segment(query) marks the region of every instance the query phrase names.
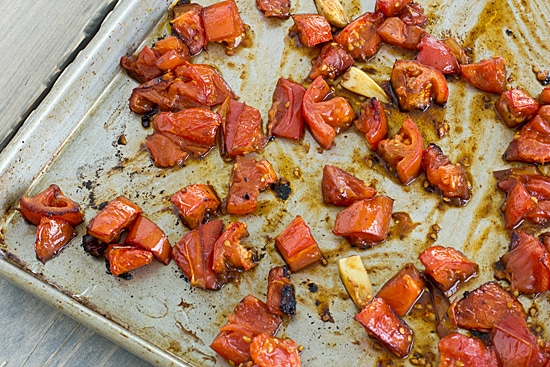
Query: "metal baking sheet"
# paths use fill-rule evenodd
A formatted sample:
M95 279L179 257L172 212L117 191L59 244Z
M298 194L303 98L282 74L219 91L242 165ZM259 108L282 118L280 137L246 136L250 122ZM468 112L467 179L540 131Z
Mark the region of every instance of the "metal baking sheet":
M301 143L274 139L257 156L269 159L279 176L287 178L293 190L288 200L277 199L269 190L261 194L259 209L251 215L240 217L222 216L225 222L239 220L247 222L251 236L245 241L265 254L258 267L216 292L190 288L174 261L168 266L155 263L133 272L131 281L107 275L104 262L86 255L80 244L87 223L98 212L97 205L123 194L142 207L145 214L165 231L173 245L187 232L172 212L169 196L190 183L209 183L225 198L232 164L224 161L216 150L200 161L188 160L183 168L159 169L153 166L142 141L151 131L141 127L140 117L128 111L128 97L136 84L117 65L121 55L133 53L169 32L166 17L171 1L122 0L107 18L96 37L59 79L52 91L0 155L0 273L153 363L160 365L227 366L208 346L227 316L247 293L265 299L269 268L284 263L273 246L273 238L299 213L309 225L328 262L328 266L317 265L291 275L297 290L298 314L282 326L277 335L290 337L306 347L301 355L304 366L369 366L391 357L379 350L352 316L358 312L339 280L336 262L342 256L361 254L376 290L408 261L423 269L416 258L422 250L434 243L458 248L480 265L480 275L461 289L471 289L492 278L492 264L509 246L509 233L504 231L499 207L504 197L497 190L491 171L511 167L501 157L514 133L498 120L494 107L497 96L476 91L460 80L449 80L450 98L446 108L432 107L426 112L409 114L421 129L425 142L436 142L453 161L467 162L473 185L473 197L465 207L453 207L443 203L440 197L423 190L423 176L407 187L400 186L380 164L374 164L363 138L353 128L337 137L335 149L322 152L308 133ZM536 97L542 88L533 75L532 66L548 68L550 24L540 15L550 13L547 0L420 1L430 18L428 30L437 37L455 36L463 47L471 47L475 61L498 54L506 59L510 85L521 87ZM236 0L244 22L250 26L250 44L228 57L221 45L212 45L195 60L215 65L242 100L260 110L265 122L277 78L281 76L305 82L315 53L296 46L289 32L293 20L264 20L252 1ZM395 198L394 212L408 213L414 225L410 233L402 233L393 221L389 240L368 250L355 249L331 232L338 209L321 203L320 181L323 164L336 165L375 185L379 193ZM34 195L56 182L64 193L81 204L87 222L77 228L78 235L58 256L44 265L35 259L33 246L36 227L26 224L15 209L21 195ZM385 45L373 59L363 65L379 83L387 82L394 59L414 56ZM434 352L437 341L432 324L420 318L405 318L416 333L412 357ZM549 300L547 293L534 299L520 297L526 307L537 304L539 325L550 324ZM374 9L374 1L353 1L343 4L351 18ZM292 13L316 12L313 1L293 1ZM392 135L406 116L394 109L388 109ZM436 132L438 125L448 123L449 133L440 139ZM435 223L441 228L435 241L432 237ZM121 135L127 139L126 146L119 143ZM214 1L200 0L203 6Z

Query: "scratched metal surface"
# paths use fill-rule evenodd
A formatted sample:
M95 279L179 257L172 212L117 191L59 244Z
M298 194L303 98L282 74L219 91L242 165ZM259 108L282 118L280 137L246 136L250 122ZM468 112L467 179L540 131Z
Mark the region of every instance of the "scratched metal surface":
M422 190L423 176L408 187L402 187L379 165L369 168L369 152L363 140L353 129L337 137L335 149L321 152L309 134L301 143L273 140L257 156L269 159L280 176L290 180L293 191L287 202L276 198L270 191L260 194L260 208L252 215L241 217L222 216L223 221L242 220L249 225L250 236L247 242L266 254L256 269L243 275L239 284L229 284L217 293L190 288L173 262L167 267L156 263L133 272L133 280L127 281L105 274L105 264L86 255L79 244L86 225L78 227L78 236L58 257L44 265L35 260L33 246L35 228L26 224L14 209L21 194L37 194L51 183L58 183L66 194L81 204L88 222L97 212L94 206L124 194L143 208L146 215L160 225L174 244L186 232L172 212L169 196L189 183L210 182L222 198L227 192L231 164L223 161L215 149L202 161L188 161L185 167L166 170L155 168L142 144L149 131L142 128L139 117L129 112L126 102L135 84L118 67L119 58L167 33L165 17L170 1L123 1L107 20L97 37L60 79L53 91L0 156L0 211L4 262L16 263L25 273L26 286L50 302L62 304L68 312L153 362L165 365L226 365L207 347L238 301L248 293L265 298L267 271L282 261L273 246L273 239L298 213L308 222L328 261L328 266L315 265L292 276L299 302L297 316L283 325L277 334L290 337L306 347L301 357L305 366L342 365L375 365L375 360L389 358L383 351L377 350L360 325L352 319L357 310L341 285L336 266L339 257L360 253L376 290L409 260L419 266L416 256L435 241L429 238L434 223L441 227L436 243L459 248L480 265L480 276L463 287L468 290L492 278L492 264L507 248L510 234L503 231L499 208L503 196L496 191L492 170L510 167L500 158L513 134L498 119L493 107L496 97L469 88L463 81L450 81L450 101L445 108L431 107L428 112L410 114L420 127L426 143L437 142L453 161L468 159L473 183L473 198L465 207L455 208L442 203L439 197ZM536 97L541 89L531 70L533 65L545 67L550 52L544 38L550 33L550 24L538 15L550 12L548 3L542 0L477 1L474 5L455 1L421 2L432 19L427 29L437 37L455 36L463 46L472 48L475 61L496 54L506 58L510 85L520 86ZM215 44L195 60L216 65L241 100L261 110L265 122L276 80L280 75L304 82L311 66L312 53L295 46L288 32L293 21L264 20L252 2L237 1L243 19L251 28L251 45L228 58L222 48ZM356 250L330 232L339 209L322 204L320 189L321 167L333 163L374 184L379 192L395 198L394 212L407 212L417 227L401 238L394 222L389 240L368 250ZM380 82L387 81L394 60L408 55L386 45L366 66L373 71L373 78ZM420 319L405 318L415 332L414 353L434 352L437 341L432 325ZM534 301L539 309L539 324L548 325L550 319L548 295L520 299L528 308ZM344 6L352 18L374 8L374 1L351 1ZM314 12L313 3L302 0L293 4L293 13ZM391 132L396 131L406 116L390 108ZM438 139L434 125L446 122L450 127L449 135ZM15 267L5 266L0 271L15 279L22 275ZM320 315L330 314L334 322L324 322ZM118 144L121 135L126 137L127 145ZM311 292L313 282L319 291ZM213 1L200 1L205 6Z

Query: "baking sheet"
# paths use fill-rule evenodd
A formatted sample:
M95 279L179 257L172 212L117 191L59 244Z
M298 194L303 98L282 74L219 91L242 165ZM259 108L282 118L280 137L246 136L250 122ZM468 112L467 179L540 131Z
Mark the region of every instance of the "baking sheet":
M87 223L98 212L97 205L123 194L138 204L167 234L173 245L187 232L173 213L168 197L188 184L210 182L222 198L226 196L232 163L224 162L215 149L202 161L187 161L185 167L165 170L154 167L142 143L151 130L142 128L139 116L131 113L126 102L135 84L117 65L121 55L132 53L169 32L165 16L171 1L121 1L108 17L97 36L60 78L54 89L0 156L0 218L2 259L0 273L47 300L153 363L164 365L226 365L208 346L238 301L250 293L264 300L269 268L283 263L273 246L273 239L297 214L304 216L328 261L327 267L316 265L291 276L297 290L298 314L280 329L277 335L290 337L306 347L301 356L304 366L341 365L375 365L375 361L390 358L384 351L377 350L360 325L352 319L357 311L338 278L336 262L341 257L359 253L368 269L375 291L408 261L421 267L415 257L425 248L434 243L459 248L480 265L480 275L463 289L471 289L492 278L492 264L509 245L509 233L504 232L499 209L503 196L496 190L491 171L511 166L500 158L514 134L499 121L493 106L497 97L474 90L462 81L449 81L450 97L446 108L431 107L426 113L410 113L423 132L425 143L436 142L453 161L469 160L474 195L466 207L456 208L443 204L440 197L423 191L423 177L403 188L378 163L371 167L370 153L362 137L352 129L336 138L336 148L322 152L308 133L301 143L273 140L257 156L269 159L279 176L288 179L293 191L288 201L278 200L270 190L260 195L260 208L252 215L239 217L223 216L224 222L239 220L248 223L251 236L245 241L265 254L258 267L242 276L239 284L229 284L217 292L191 289L174 262L167 266L155 263L134 272L130 281L106 275L104 262L90 257L79 246L86 224L77 227L78 235L59 256L44 265L35 259L33 246L36 227L26 224L14 209L22 194L34 195L53 183L60 185L64 193L81 204ZM550 12L545 0L480 2L446 1L421 1L431 19L428 30L437 37L455 36L463 46L471 47L475 61L497 54L506 58L510 85L522 87L534 97L543 89L536 81L531 66L548 66L550 25L539 16ZM297 47L288 32L293 20L265 20L255 8L254 2L237 1L244 22L251 27L251 44L229 57L220 45L212 45L195 60L216 65L241 100L259 109L266 122L272 94L278 76L305 82L314 52ZM389 240L368 250L355 249L331 232L338 208L322 205L320 189L321 169L324 164L336 165L375 185L379 193L395 198L394 212L407 212L416 226L412 232L401 236L394 222ZM430 323L419 318L405 318L416 333L412 356L434 352L437 339ZM394 59L410 56L386 45L366 66L379 83L387 82ZM374 8L374 1L350 1L343 6L352 18ZM548 295L536 298L540 325L548 325L550 318ZM293 13L315 12L313 1L294 1ZM405 116L390 108L389 122L393 133L398 129ZM447 122L451 131L443 138L437 137L436 127ZM434 223L441 227L435 242L431 237ZM534 301L521 297L526 308ZM126 136L127 145L118 144L121 136ZM199 1L205 6L215 1Z

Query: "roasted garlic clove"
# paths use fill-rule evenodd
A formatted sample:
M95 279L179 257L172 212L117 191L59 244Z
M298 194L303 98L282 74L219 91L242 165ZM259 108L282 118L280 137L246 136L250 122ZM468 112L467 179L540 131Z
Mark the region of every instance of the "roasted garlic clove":
M354 302L362 310L373 297L372 286L367 272L359 255L354 255L349 257L340 259L338 262L340 276L346 289Z
M349 23L349 19L346 14L339 0L315 0L315 3L318 13L327 19L328 22L336 27L343 28Z
M389 98L383 89L367 74L361 70L355 67L350 67L343 77L340 83L341 86L357 94L370 98L374 97L384 103L389 103Z

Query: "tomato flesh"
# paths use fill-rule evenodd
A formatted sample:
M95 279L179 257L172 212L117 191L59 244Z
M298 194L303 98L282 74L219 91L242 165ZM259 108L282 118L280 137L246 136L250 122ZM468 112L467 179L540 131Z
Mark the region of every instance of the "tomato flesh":
M376 0L375 10L382 12L386 17L390 17L398 15L405 9L407 5L413 2L413 0Z
M388 17L384 21L376 31L382 41L388 44L398 46L408 50L415 51L417 50L422 37L427 32L422 28L415 25L409 25L405 23L398 17Z
M366 330L368 334L375 338L391 352L397 356L402 358L407 356L410 352L413 340L413 332L404 321L399 318L385 300L375 296L365 307L360 313L355 315L355 320L361 323Z
M367 248L378 242L384 241L388 236L394 200L386 196L376 196L371 199L366 199L360 200L338 213L334 225L333 234L346 237L351 244L358 247Z
M470 366L489 367L499 367L500 365L494 350L487 346L479 339L466 336L457 332L453 332L439 340L438 349L440 353L440 367Z
M112 275L119 276L149 264L151 263L154 257L152 253L148 250L137 248L132 246L114 245L109 245L106 251L107 257L109 264L109 269Z
M290 16L290 0L256 0L256 4L258 9L263 13L265 17L274 17L286 19Z
M165 135L160 133L154 133L146 137L146 146L153 160L155 166L163 168L181 165L189 156L189 154L181 148L179 144Z
M343 48L342 46L337 43L327 43L321 50L320 54L316 59L312 69L309 75L309 79L314 80L320 76L327 79L333 79L343 74L349 67L353 65L354 61L353 57L348 54Z
M544 164L550 161L550 120L537 115L523 126L514 136L513 140L509 145L504 155L505 160L510 161L517 161L529 163L537 163ZM545 106L539 110L544 110Z
M191 55L196 55L204 48L207 42L206 33L204 26L202 14L203 14L203 7L198 4L178 4L173 8L174 18L170 23L172 28L187 46Z
M268 132L268 136L276 136L295 140L299 140L303 138L305 128L302 110L302 104L304 95L306 90L301 84L293 82L284 78L279 78L272 99L272 105L268 113L269 120L267 128Z
M246 271L257 265L255 258L257 258L255 251L248 249L241 244L241 239L249 235L246 223L240 222L235 222L228 225L225 230L218 239L214 245L213 264L212 268L216 274L225 274L235 270L242 271Z
M363 181L341 169L335 166L329 165L325 165L323 169L322 186L323 201L328 204L343 206L348 206L359 200L369 199L375 196L376 190Z
M497 111L502 119L509 128L514 128L535 117L540 107L538 102L524 91L520 89L509 89L511 90L504 91L495 105Z
M242 41L245 32L244 25L240 16L238 8L234 0L228 0L224 1L221 1L208 6L203 9L203 21L206 35L208 42L224 42L231 48L237 47Z
M446 44L425 32L418 46L419 52L416 57L416 60L421 63L435 68L444 74L457 74L460 70L459 65L451 49Z
M128 199L123 196L119 196L107 204L89 223L87 227L87 233L103 242L111 244L117 241L120 237L123 230L127 229L142 212L141 208Z
M387 138L388 130L388 125L385 112L379 100L375 98L371 98L360 105L360 115L354 122L355 127L361 132L365 134L365 137L370 148L375 152L378 148L379 142Z
M334 36L334 41L341 45L345 51L355 59L367 60L376 54L381 44L381 40L376 31L379 25L382 23L383 17L382 13L376 12L367 12L362 15L351 22L342 30Z
M404 316L409 312L423 293L425 287L425 283L420 273L412 263L408 263L394 276L382 286L376 295L376 297L381 298L387 303L398 316Z
M191 184L171 196L170 200L177 209L180 217L184 223L192 229L196 228L207 219L209 215L217 211L221 205L221 203L212 187L205 184Z
M283 316L284 315L294 315L296 312L296 302L295 289L290 279L290 274L289 269L285 266L279 266L271 269L268 276L267 308L271 313Z
M277 366L292 367L300 367L302 366L299 355L298 345L291 339L284 339L271 336L266 333L262 333L254 337L250 347L250 351L253 362L262 367L273 367Z
M37 228L35 242L35 248L36 258L43 263L45 263L61 251L75 235L73 228L69 223L61 219L51 218L44 216L43 215Z
M275 246L293 273L296 272L321 260L323 257L317 243L312 234L310 229L299 214L275 239Z
M139 215L130 227L124 241L125 244L147 250L151 252L157 260L166 265L171 261L171 245L166 235L159 226L144 216Z
M294 22L300 42L306 47L313 47L321 43L332 40L332 34L330 24L323 16L316 14L293 14L292 18Z
M460 65L461 74L469 84L476 88L486 92L499 94L505 91L506 87L506 71L505 60L501 57L494 57L489 59L484 59L476 63L464 64Z

